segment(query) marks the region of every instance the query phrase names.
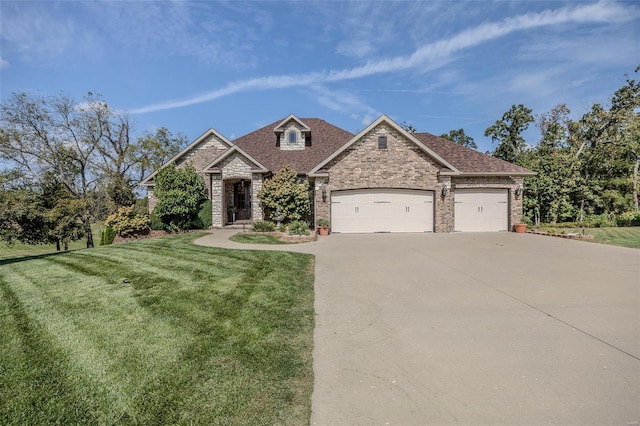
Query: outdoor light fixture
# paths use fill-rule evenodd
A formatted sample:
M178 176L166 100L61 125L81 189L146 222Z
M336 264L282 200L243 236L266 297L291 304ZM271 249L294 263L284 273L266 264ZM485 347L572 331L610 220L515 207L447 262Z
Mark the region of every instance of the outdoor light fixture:
M321 186L322 201L325 202L326 202L327 197L326 184L323 183Z
M521 185L517 185L517 187L515 189L515 196L518 197L521 195L523 190Z
M441 190L441 195L443 198L447 195L448 191L448 187L446 183L445 183Z

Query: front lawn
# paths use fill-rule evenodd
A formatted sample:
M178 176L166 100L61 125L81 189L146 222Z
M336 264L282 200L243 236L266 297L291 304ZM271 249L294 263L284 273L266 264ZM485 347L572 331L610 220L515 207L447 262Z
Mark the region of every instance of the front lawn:
M592 235L594 238L590 241L632 248L640 248L640 227L606 227L604 228L589 228L585 229L585 235ZM582 233L582 230L578 228L554 228L553 225L544 225L539 227L539 230L547 232L560 233Z
M180 235L24 259L0 259L0 424L205 424L234 425L309 424L313 380L312 359L313 307L313 257L306 254L219 249L194 246L191 241L199 235Z
M251 244L260 244L271 245L288 244L275 236L266 234L258 234L238 233L229 238L232 241L240 243Z

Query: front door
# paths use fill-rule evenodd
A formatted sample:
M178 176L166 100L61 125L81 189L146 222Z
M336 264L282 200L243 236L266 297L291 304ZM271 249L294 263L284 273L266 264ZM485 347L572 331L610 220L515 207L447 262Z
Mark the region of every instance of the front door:
M234 204L237 209L236 216L236 220L251 220L251 200L252 196L251 191L251 182L243 180L234 184Z

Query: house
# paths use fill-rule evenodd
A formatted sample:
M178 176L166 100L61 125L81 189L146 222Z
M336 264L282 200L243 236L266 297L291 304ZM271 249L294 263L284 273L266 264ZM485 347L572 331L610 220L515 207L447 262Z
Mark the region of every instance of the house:
M232 141L211 128L168 162L179 166L191 163L203 176L212 205L212 223L215 228L229 224L227 207L236 206L236 220L264 220L262 207L257 196L265 180L287 164L300 175L308 178L313 188L312 207L314 222L322 218L330 219L332 232L349 233L402 232L508 231L521 219L523 180L534 172L427 133L409 133L385 114L355 135L318 118L298 118L294 114ZM150 210L157 201L153 196L154 172L140 184L148 188Z

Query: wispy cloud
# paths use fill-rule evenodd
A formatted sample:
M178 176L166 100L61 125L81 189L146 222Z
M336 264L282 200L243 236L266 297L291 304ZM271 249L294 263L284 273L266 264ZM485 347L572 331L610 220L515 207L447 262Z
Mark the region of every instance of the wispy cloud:
M320 104L331 110L343 113L350 113L350 117L355 120L359 120L363 124L368 124L372 121L372 117L376 117L383 114L366 103L354 94L343 90L332 90L324 85L315 84L309 88L314 100Z
M9 62L4 59L5 58L0 57L0 69L4 69L9 67Z
M638 9L615 3L600 2L576 7L569 7L535 13L529 13L509 18L496 22L489 22L460 32L454 36L423 45L410 55L399 56L370 62L353 68L297 74L266 76L232 82L221 88L185 99L168 101L131 109L131 113L140 114L183 107L210 101L241 92L309 86L362 78L375 75L418 69L422 72L436 69L451 61L452 56L459 52L517 32L544 27L568 24L585 24L623 22L638 16Z

